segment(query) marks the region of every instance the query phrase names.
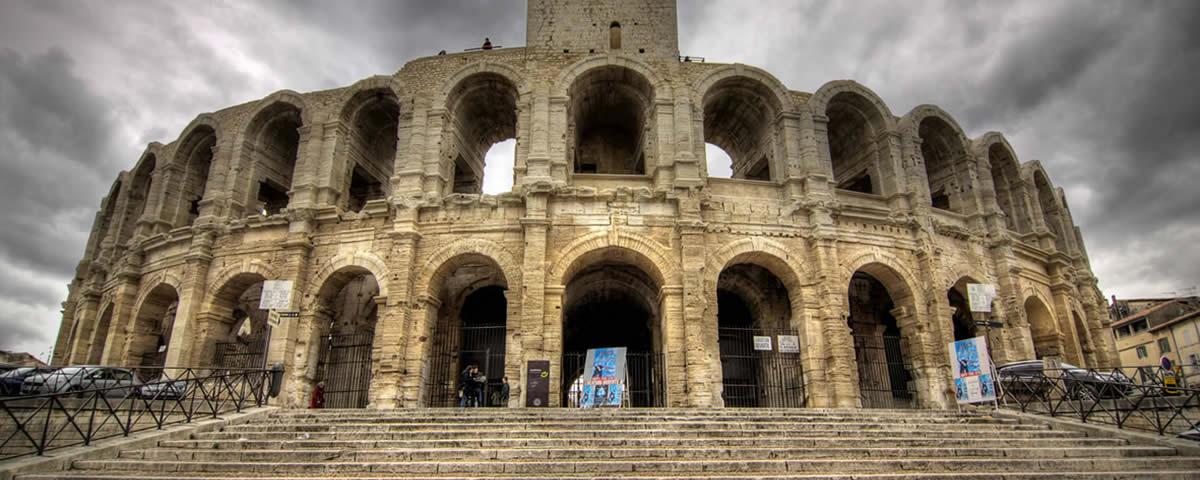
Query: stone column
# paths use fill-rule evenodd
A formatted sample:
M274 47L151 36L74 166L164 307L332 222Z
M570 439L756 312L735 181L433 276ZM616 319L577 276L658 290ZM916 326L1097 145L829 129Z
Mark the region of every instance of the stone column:
M392 233L391 254L389 260L390 277L378 280L388 284L388 300L385 307L380 309L376 327L375 345L373 359L377 369L371 381L371 395L370 404L378 408L392 408L400 406L416 406L405 403L405 386L409 385L410 377L419 378L421 372L408 369L410 353L408 349L410 341L426 334L405 328L415 323L407 316L417 311L409 307L415 304L410 273L413 269L416 247L421 235L411 229L412 223L400 222ZM404 209L408 212L414 209Z
M702 372L706 366L696 365L693 370L687 354L692 345L699 341L688 338L689 330L698 330L687 325L683 310L683 287L679 285L667 285L661 288L660 308L663 342L666 348L664 356L660 352L660 357L665 357L666 364L664 370L666 382L664 407L684 407L690 405L690 381Z
M211 343L209 338L200 334L206 330L201 322L201 313L207 293L207 277L212 262L213 232L193 227L192 243L185 257L186 264L179 291L179 300L168 348L166 362L167 367L205 366L211 359L199 357L207 350L206 345Z
M679 225L678 229L680 233L681 259L683 280L682 291L682 312L684 332L684 354L686 365L687 406L705 408L720 404L720 393L712 368L720 365L715 316L708 318L704 315L707 306L708 296L705 290L704 269L707 260L703 225Z
M1076 331L1070 307L1070 297L1075 294L1073 286L1061 280L1051 284L1052 300L1051 312L1058 330L1060 332L1059 341L1062 346L1062 354L1065 361L1080 367L1087 367L1082 351L1080 347L1077 335L1069 334Z
M561 387L563 380L562 364L563 346L562 330L563 324L563 299L565 291L565 286L554 284L545 286L544 304L543 343L543 355L549 359L551 366L550 370L549 407L564 407L561 401L562 392Z
M546 210L548 199L548 183L541 183L538 192L527 194L525 216L520 219L524 233L525 247L522 257L520 292L518 297L520 305L520 317L512 320L518 322L521 341L521 353L518 376L521 387L525 385L525 369L521 367L531 360L550 360L553 366L561 353L557 357L551 356L546 344L546 329L549 317L560 313L546 309L547 290L546 261L549 222L546 217ZM517 395L515 389L511 397L520 401L519 406L524 406L524 389L520 389L521 394ZM557 368L552 367L551 374L558 375ZM548 279L557 285L559 279ZM552 397L551 404L556 404Z

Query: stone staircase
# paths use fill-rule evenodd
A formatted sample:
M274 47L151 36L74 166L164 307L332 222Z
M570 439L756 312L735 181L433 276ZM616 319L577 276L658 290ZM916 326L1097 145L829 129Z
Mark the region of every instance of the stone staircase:
M1172 447L1133 444L1122 438L1089 436L1082 432L973 414L912 410L869 410L757 409L693 410L667 409L593 410L424 409L420 410L281 410L217 431L192 434L189 440L162 440L153 448L122 451L113 459L75 461L70 471L17 477L21 479L85 479L386 478L490 479L495 478L748 479L752 478L837 479L985 478L990 479L1145 478L1200 479L1200 457L1182 456Z

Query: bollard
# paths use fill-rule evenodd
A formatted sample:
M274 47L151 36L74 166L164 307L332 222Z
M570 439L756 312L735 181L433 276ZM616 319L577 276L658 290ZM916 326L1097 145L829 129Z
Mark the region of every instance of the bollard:
M270 378L269 395L271 398L275 398L279 395L281 388L283 379L284 367L282 363L274 363L270 369Z

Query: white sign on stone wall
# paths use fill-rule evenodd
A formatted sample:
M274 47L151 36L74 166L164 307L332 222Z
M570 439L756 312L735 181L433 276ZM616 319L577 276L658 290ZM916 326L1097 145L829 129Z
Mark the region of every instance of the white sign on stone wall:
M797 335L778 335L778 348L780 353L800 353L799 339Z
M259 307L261 310L286 310L290 308L293 285L292 280L265 280L263 286Z
M978 284L972 283L967 285L968 291L969 306L972 312L991 312L991 306L992 302L997 296L995 286L990 284Z
M753 336L753 344L754 350L759 351L772 351L772 338L769 336Z

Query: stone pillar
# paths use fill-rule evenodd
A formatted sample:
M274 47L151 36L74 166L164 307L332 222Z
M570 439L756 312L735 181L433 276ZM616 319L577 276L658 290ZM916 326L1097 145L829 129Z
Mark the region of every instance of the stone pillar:
M438 311L443 304L439 299L423 293L419 293L411 304L408 316L410 326L406 329L408 333L405 350L405 374L402 381L401 402L402 406L411 408L421 406L424 401L426 387L425 382L426 377L431 374L428 370L429 366L429 360L426 355L430 341L431 327L436 324Z
M546 285L544 299L544 322L542 327L543 335L543 353L550 361L550 392L549 407L564 407L561 401L562 393L561 387L563 380L562 364L563 344L562 332L563 322L563 301L565 290L564 285Z
M164 187L167 175L165 165L159 164L151 174L150 179L151 185L149 189L142 214L136 221L136 230L134 236L135 241L155 234L163 220L161 211L165 202L165 194Z
M834 406L842 408L852 408L860 406L857 368L852 333L847 321L849 313L847 309L848 285L837 284L836 279L843 278L839 271L836 238L830 232L814 237L813 246L816 252L818 278L825 279L818 288L820 303L820 333L825 339L825 351L820 354L826 369L825 375L827 379L825 395L831 400ZM822 209L816 209L819 215Z
M1051 285L1052 299L1051 313L1054 318L1055 325L1060 333L1058 342L1063 346L1062 352L1063 360L1080 367L1087 367L1083 354L1078 341L1078 337L1070 332L1075 332L1075 328L1070 307L1070 298L1075 292L1071 285L1062 281L1057 281Z
M303 293L312 291L321 285L309 285L309 261L313 247L309 237L312 219L311 210L289 211L290 220L288 237L282 246L284 262L278 270L279 280L293 280L293 295L291 308L297 308L302 305ZM286 319L281 321L279 327L272 328L267 354L267 365L282 364L293 373L284 376L283 391L289 391L299 388L300 384L293 381L301 369L296 354L300 344L299 328L299 319ZM285 404L288 400L284 395L272 401Z
M179 300L168 348L166 362L166 367L181 367L204 366L209 362L210 358L201 358L211 340L202 334L209 327L201 322L201 314L207 294L207 277L212 262L213 232L193 227L192 243L185 257L186 264L179 291ZM207 324L213 319L207 319Z
M89 352L91 332L94 327L97 318L99 305L101 298L101 293L90 286L81 291L76 311L75 322L78 326L73 329L74 336L71 340L70 350L63 355L67 364L80 364L87 363L87 356Z
M682 296L682 312L684 332L684 354L686 365L687 406L705 408L720 404L720 390L713 367L720 367L719 348L717 339L716 306L712 309L714 315L709 318L704 315L709 297L705 289L705 264L707 260L703 225L679 225L681 254L680 263L683 275Z
M411 377L419 378L421 372L408 369L409 349L410 341L426 334L405 328L414 322L407 316L415 311L409 307L415 304L410 273L414 268L415 250L421 235L410 228L412 224L407 222L397 223L397 230L392 232L391 254L389 259L390 277L378 280L388 284L388 300L385 306L379 310L373 351L379 353L372 357L377 370L372 378L370 387L371 395L370 404L377 408L392 408L400 406L416 406L405 403L405 387Z
M659 354L660 358L665 358L664 374L666 383L664 407L688 407L690 402L690 381L706 368L702 365L696 365L693 370L687 354L693 343L700 341L688 338L691 330L698 330L687 325L683 310L683 287L679 285L667 285L661 288L660 308L663 341L665 348L665 355Z
M454 159L442 158L443 153L442 144L450 139L443 139L443 123L446 113L443 106L433 106L427 113L425 137L427 141L421 158L422 172L422 190L425 197L439 199L452 190L445 185L453 182L453 178L446 178Z
M514 186L551 181L552 171L550 119L551 111L549 85L540 85L531 92L529 101L530 111L521 113L527 113L530 121L525 124L526 137L529 143L529 152L522 169L516 169L517 177L514 181Z
M567 154L567 148L573 148L574 139L567 135L568 131L567 104L568 98L563 96L551 96L549 103L549 138L556 140L549 143L550 175L552 183L559 185L566 184L573 172L573 165L568 163Z
M527 194L525 216L520 219L524 233L525 247L523 252L519 296L520 317L509 320L518 323L521 341L521 352L518 376L513 378L519 379L519 387L515 385L511 398L517 398L520 407L524 405L525 370L522 366L531 360L550 360L552 364L551 376L559 373L553 365L561 358L561 352L556 356L551 355L546 343L546 337L548 318L561 313L546 309L547 292L546 288L548 280L556 285L560 279L546 279L547 262L546 257L548 240L548 221L546 217L546 210L548 199L548 184L540 183L543 191ZM556 404L552 397L551 405ZM519 396L516 388L520 388Z
M105 365L119 365L124 362L122 357L126 340L133 330L136 322L135 316L137 296L141 285L140 264L140 252L132 251L128 254L136 259L131 262L124 263L117 273L118 282L113 291L113 314L106 337L96 340L103 342L102 350L98 362ZM136 366L127 364L124 366Z
M672 176L674 188L689 188L703 185L704 181L701 175L702 169L699 165L699 158L695 152L699 149L703 149L703 142L696 142L693 136L693 112L691 99L684 96L676 98L673 107L674 112L673 119L674 143L673 147L674 157L672 161L673 169Z

